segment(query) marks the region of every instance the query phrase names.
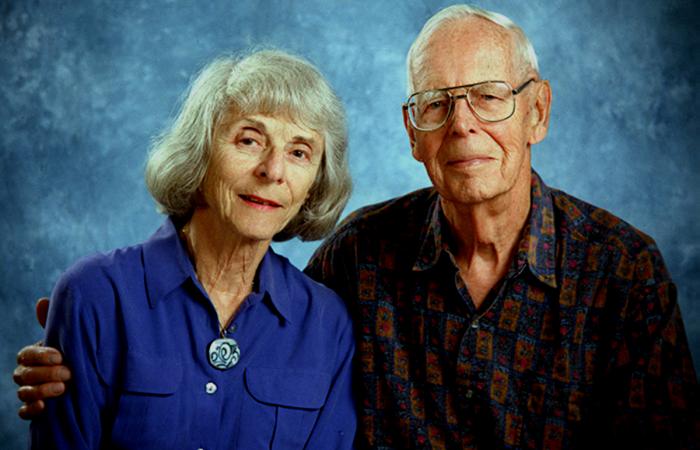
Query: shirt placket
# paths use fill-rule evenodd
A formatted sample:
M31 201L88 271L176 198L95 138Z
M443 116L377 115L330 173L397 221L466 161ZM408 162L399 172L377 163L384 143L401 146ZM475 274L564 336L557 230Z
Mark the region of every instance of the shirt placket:
M201 372L195 393L197 414L195 419L197 432L192 435L197 437L192 448L199 450L208 450L222 448L228 448L234 444L230 439L231 434L230 430L222 431L221 426L232 427L232 424L222 424L221 419L224 415L224 407L239 410L240 397L242 378L242 372L245 367L245 363L239 359L238 363L229 369L221 370L214 368L208 361L203 366L207 368ZM208 359L208 347L211 341L221 336L219 328L218 316L211 300L202 293L203 301L207 304L212 326L204 339L205 343L202 350L203 358ZM240 345L244 340L241 335L243 330L239 330L239 324L246 313L250 302L249 297L243 304L233 320L224 331L224 336L233 339ZM242 348L240 359L244 357Z
M226 378L230 378L229 371L236 367L224 371L216 369L207 361L196 385L197 414L195 419L197 424L197 433L193 433L197 440L193 444L193 448L200 450L210 450L219 448L220 424L225 398L229 395ZM208 347L210 342L219 337L220 330L211 328L204 338L205 344L201 351L204 359L208 359ZM209 320L218 327L218 318L211 302L206 298L210 305L208 312L213 316Z
M466 325L465 330L460 342L459 351L457 357L456 372L456 379L460 403L465 406L472 403L475 395L484 386L480 386L479 379L479 373L481 369L477 356L478 351L483 352L488 349L478 349L480 326L480 321L481 315L477 314L474 308L465 284L457 272L455 275L455 282L459 296L464 303L471 306L470 309L471 314Z
M455 286L460 297L472 314L469 319L460 343L456 366L456 386L464 422L477 443L479 430L487 428L489 433L493 433L493 425L483 426L490 421L489 399L490 395L489 390L493 375L494 347L494 324L490 323L489 317L496 315L513 280L523 272L525 265L523 259L519 257L506 276L497 293L484 311L477 311L474 307L466 285L457 272L455 276Z

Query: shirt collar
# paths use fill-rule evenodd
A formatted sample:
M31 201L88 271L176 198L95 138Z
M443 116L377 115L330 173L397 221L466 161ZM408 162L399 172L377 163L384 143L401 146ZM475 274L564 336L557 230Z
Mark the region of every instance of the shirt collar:
M258 270L258 292L263 294L267 297L274 308L286 321L293 322L293 315L292 300L290 297L288 288L289 284L287 279L288 273L284 268L285 265L291 265L285 258L276 254L270 246L262 261Z
M526 261L531 272L541 281L551 287L556 287L555 261L555 240L554 215L550 190L533 169L531 188L531 210L523 232L517 256L517 262ZM422 271L433 267L439 260L443 251L447 249L443 242L445 234L442 229L444 218L441 209L439 196L434 190L423 229L417 258L413 266L413 271Z
M178 234L178 229L172 218L168 218L165 222L143 245L143 253L146 287L150 306L153 308L171 292L182 285L185 281L190 280L204 292L198 280L184 244ZM287 321L292 321L292 306L286 286L284 266L286 259L277 255L270 247L264 256L259 266L255 285L257 289L245 300L250 303L264 299L269 299L269 305Z
M413 266L413 271L420 271L427 270L436 265L442 253L442 236L441 229L442 221L441 216L440 197L434 189L430 195L430 204L420 240L420 245L417 258Z
M162 226L143 244L143 255L146 287L150 306L153 308L172 291L190 278L195 279L194 270L183 244L178 235L177 229L172 218L168 218Z
M523 235L518 252L518 259L527 261L528 267L535 277L552 288L557 288L556 275L556 247L553 204L551 190L533 169L531 180L531 206L529 218L523 231Z

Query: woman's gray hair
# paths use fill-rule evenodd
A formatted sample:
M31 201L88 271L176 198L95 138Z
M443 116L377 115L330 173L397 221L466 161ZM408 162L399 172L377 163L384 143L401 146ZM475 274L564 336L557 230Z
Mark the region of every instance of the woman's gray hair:
M145 176L147 187L156 201L161 212L178 217L188 217L197 205L199 188L206 174L218 129L233 118L256 114L282 116L317 132L323 137L325 148L320 168L304 205L288 225L273 238L279 242L297 236L303 240L321 239L333 229L348 200L351 190L351 183L346 155L347 135L344 109L339 99L319 71L307 61L277 50L263 50L241 57L222 57L207 65L194 81L175 121L153 144L146 166Z
M446 24L460 21L470 17L477 17L485 19L498 25L507 30L513 38L516 56L520 60L515 62L520 64L523 71L533 71L539 75L539 70L537 58L534 48L522 29L506 16L471 5L458 4L443 9L434 15L426 22L421 31L409 49L406 62L408 95L414 94L414 74L419 65L429 40L433 33Z

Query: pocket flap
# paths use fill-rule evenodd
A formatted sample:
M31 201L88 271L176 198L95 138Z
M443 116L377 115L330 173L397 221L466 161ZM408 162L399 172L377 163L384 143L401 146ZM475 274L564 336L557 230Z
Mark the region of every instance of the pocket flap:
M178 389L182 376L182 367L179 361L161 356L133 352L127 352L123 368L118 368L116 373L122 374L111 380L104 374L100 373L101 378L109 385L116 389L120 389L128 392L145 394L164 395L172 394Z
M310 409L318 409L325 404L331 380L329 375L321 372L289 369L263 368L247 367L245 374L245 382L248 391L258 402L288 407Z

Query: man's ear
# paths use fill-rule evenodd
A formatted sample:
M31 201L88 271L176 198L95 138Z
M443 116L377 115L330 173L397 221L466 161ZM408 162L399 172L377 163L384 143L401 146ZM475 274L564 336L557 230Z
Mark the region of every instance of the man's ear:
M416 146L415 131L411 125L410 120L408 116L408 110L404 107L402 111L403 113L403 118L404 124L409 140L413 156L417 161L421 161L417 154L416 150Z
M542 80L536 83L537 91L535 101L531 108L529 118L529 123L531 131L528 143L531 145L541 142L546 137L548 129L550 116L552 94L550 85L548 80Z

